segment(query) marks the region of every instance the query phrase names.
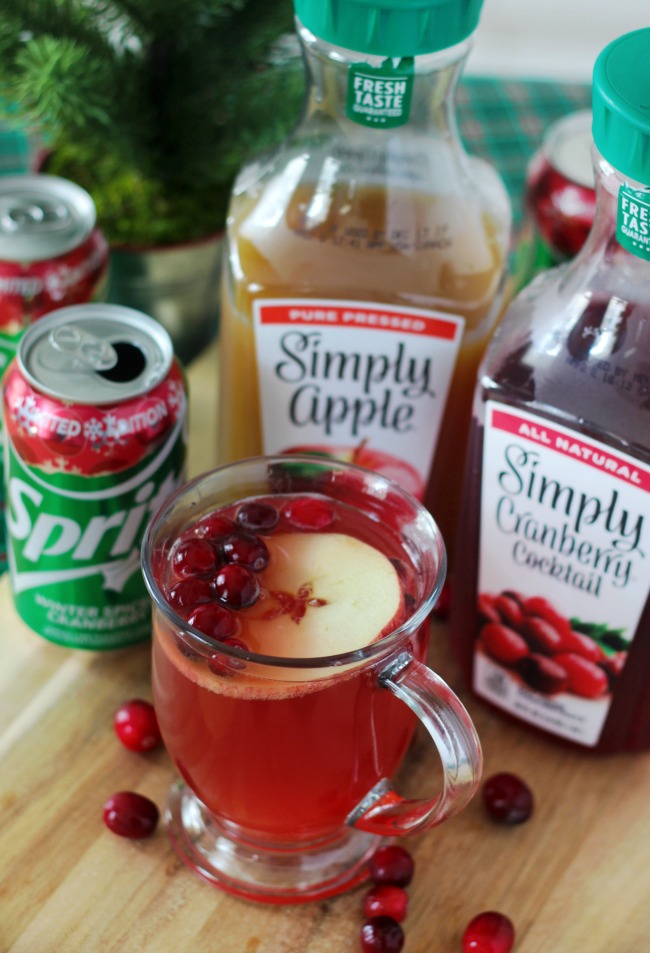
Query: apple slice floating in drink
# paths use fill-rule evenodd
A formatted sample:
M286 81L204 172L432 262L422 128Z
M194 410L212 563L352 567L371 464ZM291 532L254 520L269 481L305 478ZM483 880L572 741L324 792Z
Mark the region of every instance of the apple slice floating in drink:
M261 575L261 582L268 595L246 612L246 630L252 646L263 653L285 657L311 658L340 654L363 647L395 628L404 609L403 593L397 571L391 561L376 548L350 535L339 533L307 533L271 535L266 541L270 552L269 566Z

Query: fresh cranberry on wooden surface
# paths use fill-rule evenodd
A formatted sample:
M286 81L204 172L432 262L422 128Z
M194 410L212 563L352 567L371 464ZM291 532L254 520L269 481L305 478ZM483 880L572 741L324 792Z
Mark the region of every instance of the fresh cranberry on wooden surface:
M362 927L360 935L360 942L362 953L400 953L404 944L404 933L402 927L393 918L386 916L378 916L367 921Z
M478 915L471 920L465 929L462 940L462 953L510 953L514 945L515 935L513 924L504 914L494 911L487 911Z
M482 792L484 805L490 816L495 820L506 825L515 825L525 821L532 815L534 803L532 792L526 783L513 773L502 772L493 775L484 782Z
M155 803L148 798L135 792L123 791L114 794L105 802L103 810L103 819L106 826L114 833L120 836L131 839L142 839L152 835L157 825L159 818L159 811Z
M127 749L141 753L151 751L161 743L161 736L155 712L152 704L147 701L139 699L132 699L121 705L117 710L114 717L114 729L119 739Z
M387 916L400 923L406 918L408 911L408 893L401 887L390 884L381 884L371 888L363 899L363 912L366 919L381 916Z
M411 882L414 871L414 862L410 852L398 845L388 845L379 848L369 861L369 870L372 881L377 885L384 884L395 885L401 887L405 887Z

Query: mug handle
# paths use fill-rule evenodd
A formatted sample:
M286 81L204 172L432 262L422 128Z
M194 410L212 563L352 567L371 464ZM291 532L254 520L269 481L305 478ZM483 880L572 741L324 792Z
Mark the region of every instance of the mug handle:
M347 823L360 830L385 836L399 836L424 831L459 813L467 804L477 790L481 777L483 762L480 742L474 726L464 706L445 682L430 669L404 651L379 673L378 682L411 708L426 728L436 747L443 766L443 789L431 798L407 799L398 794L387 779L381 779L348 816Z

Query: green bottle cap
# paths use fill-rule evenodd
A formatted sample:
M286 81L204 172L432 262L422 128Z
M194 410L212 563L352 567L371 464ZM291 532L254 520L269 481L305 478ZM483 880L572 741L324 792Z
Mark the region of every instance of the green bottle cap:
M452 46L466 39L477 27L483 0L293 0L298 20L317 37L332 44L361 53L391 57L408 57L435 52Z
M605 47L595 63L593 79L593 138L599 152L614 168L625 176L645 185L650 184L650 28L643 28L622 36Z

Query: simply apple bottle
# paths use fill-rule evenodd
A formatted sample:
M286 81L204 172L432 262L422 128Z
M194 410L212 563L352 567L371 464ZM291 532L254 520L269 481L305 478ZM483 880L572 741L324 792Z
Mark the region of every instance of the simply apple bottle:
M462 463L477 366L501 308L510 224L509 199L493 168L465 153L456 131L453 92L479 18L482 0L296 0L297 28L307 64L308 90L304 113L295 131L274 155L245 166L235 184L229 212L221 326L220 459L225 462L261 453L315 452L350 460L390 476L427 503L451 547L460 493Z
M596 221L582 250L572 262L537 278L511 305L488 349L480 369L466 477L466 498L460 523L459 556L464 570L453 595L452 616L453 642L476 692L498 708L552 735L600 752L650 748L650 273L650 28L622 36L605 48L594 65L593 128L597 200Z

